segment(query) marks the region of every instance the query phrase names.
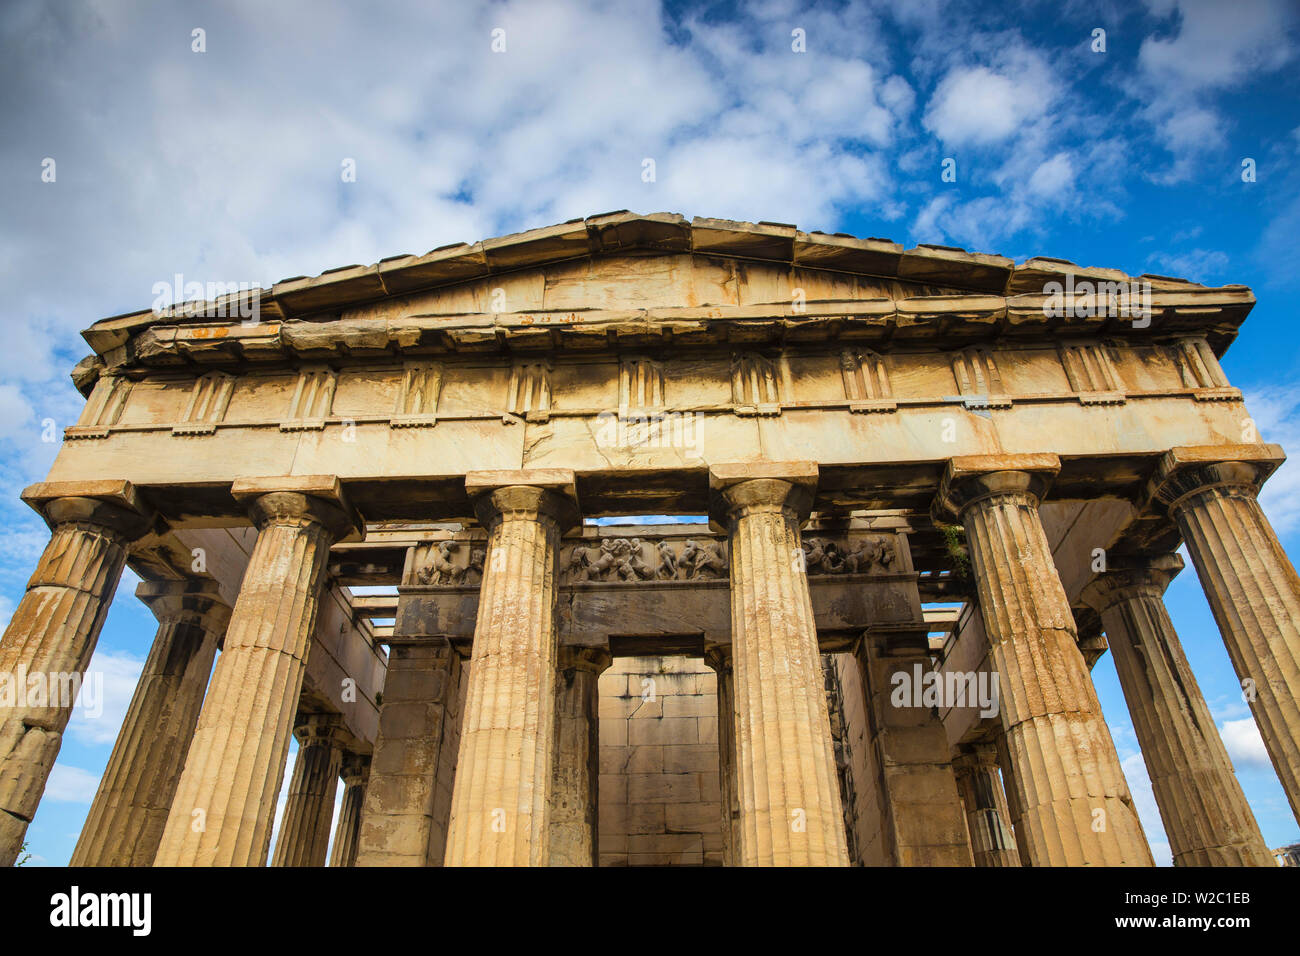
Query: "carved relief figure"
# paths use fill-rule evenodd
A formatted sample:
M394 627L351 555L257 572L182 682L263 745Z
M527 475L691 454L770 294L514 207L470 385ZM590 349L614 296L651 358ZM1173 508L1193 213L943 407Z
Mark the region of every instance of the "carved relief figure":
M585 581L590 580L592 563L592 549L584 546L575 546L570 553L569 560L566 567L566 572L571 581Z
M823 574L834 573L839 570L842 562L835 544L819 538L808 538L802 543L805 571L809 574Z
M591 563L590 569L591 577L598 580L607 578L608 574L617 567L618 559L618 540L607 540L600 543L598 556Z
M617 542L621 556L616 569L619 578L626 580L639 580L652 578L655 572L641 559L641 542L637 537L630 540L620 538Z
M427 552L429 562L419 569L416 576L420 584L428 585L435 584L458 584L465 570L452 562L449 557L459 549L459 543L452 541L437 542L437 544Z
M852 574L868 570L871 564L872 558L867 552L867 544L859 542L852 550L844 554L841 567L844 573Z
M688 580L716 578L728 574L728 564L722 545L713 541L686 540L679 551L677 543L671 540L650 541L650 558L646 554L646 544L639 538L614 538L600 541L598 545L575 545L569 553L564 569L567 582L607 581L612 582L655 580Z
M894 559L893 549L886 540L860 540L847 552L837 543L819 538L808 538L802 543L806 573L823 575L866 573L877 567L883 571L888 571Z
M461 579L463 584L471 585L481 583L483 576L484 564L486 557L486 547L471 548L468 564Z
M676 556L668 542L662 540L657 543L657 554L656 577L662 580L675 580L678 575L678 565Z
M709 540L702 546L691 540L686 541L681 557L681 564L688 568L687 579L706 579L721 576L727 574L727 563L719 545Z

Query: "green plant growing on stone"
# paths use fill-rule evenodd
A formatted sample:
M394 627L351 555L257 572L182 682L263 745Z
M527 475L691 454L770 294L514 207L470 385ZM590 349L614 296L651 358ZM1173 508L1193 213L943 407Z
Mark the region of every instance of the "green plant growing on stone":
M17 866L24 866L31 858L31 854L27 852L28 846L28 842L23 842L20 847L17 861L12 865Z
M946 551L953 565L954 573L962 579L970 579L970 564L964 529L961 525L942 525L940 530L944 538Z

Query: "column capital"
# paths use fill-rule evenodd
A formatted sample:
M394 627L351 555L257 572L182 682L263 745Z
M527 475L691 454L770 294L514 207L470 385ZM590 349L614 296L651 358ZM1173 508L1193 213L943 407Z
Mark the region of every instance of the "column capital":
M335 541L360 540L365 536L365 520L349 500L338 477L328 475L247 478L232 482L231 495L248 510L250 518L259 530L276 521L310 520L322 525L332 534Z
M557 671L580 670L599 675L612 665L612 655L607 647L562 645L558 648Z
M1100 614L1122 601L1143 595L1161 599L1171 580L1185 567L1182 559L1176 552L1152 557L1140 556L1125 556L1108 560L1107 570L1098 574L1081 592L1079 599Z
M732 648L730 644L723 645L712 645L705 650L703 657L705 664L719 674L730 673L733 669L733 661Z
M339 714L318 713L314 714L300 714L293 729L293 734L300 747L316 745L337 745L343 733L343 720Z
M136 595L151 611L160 623L168 621L188 621L210 629L223 631L229 620L231 609L221 595L216 581L202 578L186 578L178 580L143 581L136 589Z
M957 745L951 762L955 773L969 773L977 771L993 772L999 768L997 744L987 740L980 740L972 743Z
M247 511L252 521L259 531L269 524L279 521L313 521L323 526L332 534L335 541L362 540L365 534L365 520L348 499L339 477L330 475L308 475L252 478L238 479L232 483L231 494Z
M1021 495L1032 497L1034 504L1040 503L1060 470L1060 460L1055 454L1002 454L953 457L947 464L931 512L939 520L960 520L965 510L977 501L994 496Z
M23 491L21 497L31 507L38 512L52 529L64 524L86 523L102 527L115 533L126 541L136 540L154 528L158 519L155 511L129 481L113 479L86 481L58 481L33 484Z
M489 530L507 516L551 519L563 534L579 523L581 519L574 472L566 469L519 469L496 471L474 471L466 474L466 490L480 524Z
M372 758L368 755L348 752L343 755L340 771L340 777L346 787L363 785L367 783L369 778Z
M712 524L723 530L730 528L732 521L748 513L781 511L801 524L811 512L820 472L816 463L804 461L786 462L759 461L715 464L709 469L709 516Z
M1269 444L1230 444L1226 445L1175 447L1163 455L1147 487L1146 500L1168 513L1174 513L1187 496L1213 488L1235 489L1252 497L1257 494L1264 481L1286 460L1280 446Z

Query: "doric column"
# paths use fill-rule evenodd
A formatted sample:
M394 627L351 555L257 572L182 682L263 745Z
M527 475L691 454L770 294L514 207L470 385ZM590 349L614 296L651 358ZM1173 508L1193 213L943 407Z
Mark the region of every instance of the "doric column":
M342 763L342 750L340 745L341 717L333 714L303 715L294 731L298 749L272 863L276 867L322 867L326 865L337 786Z
M988 742L961 746L953 764L957 787L964 805L974 862L978 867L1016 867L1021 865L1014 835L1010 827L1008 806L1002 782L999 778L996 745Z
M612 662L608 649L593 647L562 647L559 651L559 674L556 687L557 739L550 805L549 866L595 866L598 858L597 819L598 813L599 731L597 686L599 676Z
M730 550L735 751L740 815L736 861L741 865L848 865L846 837L818 644L802 556L800 526L811 509L818 468L813 463L717 465L710 472L712 518L729 530Z
M973 866L966 815L958 793L947 735L936 709L920 703L919 682L933 669L926 630L867 632L860 640L856 656L864 677L868 738L879 777L863 784L878 787L883 849L894 866ZM898 694L899 687L918 685L918 693Z
M993 455L952 458L935 504L938 512L957 516L965 530L994 672L999 680L1001 718L1016 794L1010 805L1020 814L1013 820L1022 861L1029 865L1153 865L1153 860L1077 640L1074 622L1038 513L1039 502L1060 466L1055 455Z
M1082 596L1100 614L1176 866L1271 866L1276 865L1244 796L1219 733L1186 658L1161 597L1170 581L1184 565L1175 553L1151 560L1132 559L1097 576Z
M125 564L128 543L145 533L153 522L152 513L127 481L101 481L82 483L58 482L33 485L22 497L45 518L53 533L0 642L0 867L14 864L57 756L76 695Z
M556 575L560 535L579 520L572 472L538 470L470 473L465 482L480 522L488 531L487 559L480 595L445 861L446 865L539 866L549 863L549 801L556 744Z
M718 731L722 852L724 866L737 866L736 848L738 841L739 811L736 772L734 689L734 672L730 645L718 645L706 651L704 659L707 665L715 671L718 712Z
M333 841L329 863L330 867L351 867L357 865L362 809L364 804L371 762L371 756L358 754L344 754L340 774L344 787L344 793Z
M311 476L237 481L231 491L246 505L259 532L232 615L156 859L156 866L258 866L266 863L275 812L331 543L365 524L347 503L337 478Z
M198 579L177 581L151 581L140 584L135 592L157 617L159 627L70 864L74 866L152 866L195 729L216 653L231 612L212 580Z
M1257 501L1256 494L1264 479L1285 459L1277 445L1176 448L1166 454L1153 481L1153 495L1167 508L1179 527L1268 752L1296 818L1300 821L1300 580Z
M444 859L461 724L460 704L463 667L460 654L447 638L406 634L393 636L379 717L379 728L363 807L356 866L411 867L441 866Z

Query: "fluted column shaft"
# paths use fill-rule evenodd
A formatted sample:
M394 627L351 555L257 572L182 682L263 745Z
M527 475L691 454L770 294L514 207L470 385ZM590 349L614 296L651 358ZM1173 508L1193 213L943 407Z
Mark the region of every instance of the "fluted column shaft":
M1234 772L1232 765L1163 602L1164 589L1183 564L1175 554L1154 562L1105 572L1085 591L1085 599L1099 611L1176 866L1275 866Z
M575 648L560 648L557 687L557 739L550 805L549 866L595 866L598 858L598 794L599 752L598 677L611 663L609 652L600 648Z
M958 516L965 530L994 672L1000 679L1000 715L1017 795L1010 803L1020 815L1013 821L1022 861L1029 865L1154 865L1152 857L1084 660L1078 648L1074 621L1038 514L1039 501L1059 465L1054 456L999 456L996 461L1027 459L1022 470L998 470L982 458L953 460L945 477L939 507Z
M739 824L738 791L736 772L735 732L736 716L734 708L734 672L730 646L719 646L706 651L705 662L716 672L716 689L718 709L718 729L722 857L724 866L737 866L737 831Z
M716 466L711 475L730 535L732 635L735 745L740 816L737 862L746 866L777 865L848 866L847 845L819 650L801 547L800 525L811 507L816 466L778 471L791 477L749 477L742 468L738 475Z
M352 867L356 865L359 843L362 809L364 805L371 761L371 757L357 754L345 754L342 760L340 775L345 789L330 854L329 867Z
M207 580L143 582L135 592L159 620L159 627L71 861L72 866L152 866L191 743L216 653L230 616L230 609L221 599L214 582Z
M974 863L979 867L1016 867L1021 865L1014 835L1009 824L1010 816L1004 789L998 773L996 744L976 744L962 748L952 763L957 785L965 810Z
M549 862L550 801L556 744L556 571L561 531L577 518L572 498L545 487L514 483L477 494L475 503L480 522L489 529L487 560L480 595L448 837L445 865L542 866Z
M275 810L296 713L330 546L356 519L336 502L297 492L267 493L254 498L249 509L259 532L243 581L157 855L157 866L258 866L266 864Z
M128 543L147 529L148 519L132 508L86 497L65 497L44 503L43 512L53 534L0 641L0 866L11 866L15 862L59 751L74 701L126 561Z
M338 781L342 763L339 735L342 720L336 715L309 715L293 730L299 746L273 858L273 865L279 867L322 867L326 865Z
M1300 580L1255 496L1267 470L1254 462L1230 461L1181 466L1172 452L1159 493L1178 525L1267 750L1297 820L1300 820Z

